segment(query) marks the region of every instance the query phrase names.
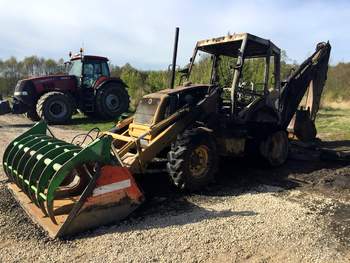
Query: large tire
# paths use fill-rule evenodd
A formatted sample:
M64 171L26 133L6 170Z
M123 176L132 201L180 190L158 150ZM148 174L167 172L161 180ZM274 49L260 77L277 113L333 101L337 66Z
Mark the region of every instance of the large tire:
M34 122L36 122L40 120L40 118L37 112L35 107L32 107L34 108L28 110L24 115L29 119Z
M71 97L67 94L60 92L48 92L40 97L38 101L36 109L39 116L43 119L50 124L64 124L70 121L74 111L74 103Z
M287 133L284 131L278 131L270 135L264 140L260 143L260 148L259 146L260 153L264 160L266 160L270 166L274 167L279 166L285 163L288 157L289 149L289 143Z
M122 113L127 112L129 108L130 98L126 89L126 86L121 82L112 82L106 84L98 89L96 95L96 107L97 113L99 117L106 120L118 118Z
M171 150L168 154L168 158L167 169L174 184L181 189L184 189L194 191L198 190L206 186L215 179L214 177L217 170L218 162L216 147L216 144L211 136L206 133L195 130L186 130L183 134L179 135L175 143L172 143Z

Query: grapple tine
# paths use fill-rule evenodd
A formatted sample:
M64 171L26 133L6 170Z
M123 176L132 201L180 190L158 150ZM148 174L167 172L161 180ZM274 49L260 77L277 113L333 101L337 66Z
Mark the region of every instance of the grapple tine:
M23 166L23 163L28 157L29 152L33 149L35 149L35 145L44 139L48 139L49 137L45 135L38 135L29 141L23 144L23 146L20 151L18 151L15 155L13 159L12 166L13 177L14 177L16 182L19 187L21 186L21 182L23 178L23 175L22 175L20 170L22 166ZM22 164L22 165L21 167L21 162Z
M29 157L26 161L23 167L23 170L21 170L21 175L22 173L23 178L21 181L21 189L27 193L29 189L27 186L29 185L29 180L30 172L31 168L35 165L36 161L36 156L45 152L45 148L55 140L54 138L50 138L46 140L41 140L40 142L35 145L35 149L34 149L34 145L29 152L28 152L30 156Z
M71 149L73 150L64 151L59 155L48 162L47 163L45 168L42 172L37 182L36 187L36 196L35 194L36 201L39 205L44 214L48 214L45 207L44 202L47 199L44 190L48 188L48 185L50 180L59 169L69 160L73 158L75 154L76 154L81 150L79 149ZM52 221L56 223L54 217Z
M23 145L34 138L35 138L35 135L30 135L27 137L23 138L20 140L14 143L11 150L9 152L7 156L6 162L4 163L5 171L5 172L9 177L12 181L16 182L16 178L14 178L13 163L15 160L14 158L18 152L20 152Z
M51 144L50 145L47 150L46 148L46 153L37 155L36 157L37 161L35 165L33 167L30 173L29 180L29 195L32 201L38 205L39 205L37 195L37 182L42 172L50 161L54 158L62 153L62 152L71 150L72 149L76 149L80 148L74 145L71 145L61 141L57 141Z
M43 122L39 122L36 124L30 129L12 141L5 150L3 156L3 164L5 172L9 178L10 179L12 179L10 174L9 173L8 165L9 167L8 161L10 153L15 147L22 139L31 135L39 134L40 135L45 135L47 130L47 125L46 123L42 121Z

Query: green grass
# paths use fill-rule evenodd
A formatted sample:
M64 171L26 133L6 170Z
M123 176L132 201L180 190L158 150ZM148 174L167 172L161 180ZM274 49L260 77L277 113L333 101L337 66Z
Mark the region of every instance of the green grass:
M72 129L76 129L86 131L88 131L96 127L100 129L102 131L107 131L114 127L115 125L119 120L119 119L114 120L116 121L107 121L89 118L86 116L82 114L78 114L73 116L72 122L68 125L65 127ZM124 114L123 118L133 113L126 113L128 114Z
M105 131L109 130L114 126L117 121L113 122L114 121L101 121L88 118L85 116L81 115L77 115L77 116L73 118L72 123L70 126L71 128L76 129L88 131L96 127L100 129L101 131Z
M321 139L334 140L350 140L350 109L343 109L325 108L320 110L317 116L316 122L317 132L318 130L318 135Z

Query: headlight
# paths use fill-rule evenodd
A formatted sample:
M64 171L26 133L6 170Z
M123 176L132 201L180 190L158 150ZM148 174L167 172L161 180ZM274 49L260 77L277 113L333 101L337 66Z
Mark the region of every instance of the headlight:
M27 96L28 94L28 92L26 91L15 91L14 94L14 96Z

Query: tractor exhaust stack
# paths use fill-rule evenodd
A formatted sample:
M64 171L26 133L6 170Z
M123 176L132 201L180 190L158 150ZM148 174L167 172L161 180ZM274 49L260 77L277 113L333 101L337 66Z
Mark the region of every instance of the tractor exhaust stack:
M170 88L173 89L175 84L176 72L176 65L177 57L178 43L179 31L179 27L176 27L175 33L174 46L173 54L172 65L172 69L171 67L172 72L171 73Z

